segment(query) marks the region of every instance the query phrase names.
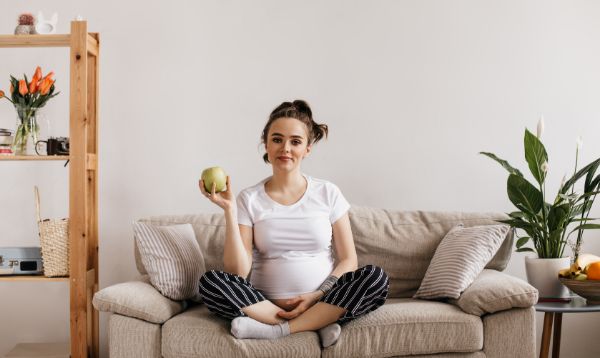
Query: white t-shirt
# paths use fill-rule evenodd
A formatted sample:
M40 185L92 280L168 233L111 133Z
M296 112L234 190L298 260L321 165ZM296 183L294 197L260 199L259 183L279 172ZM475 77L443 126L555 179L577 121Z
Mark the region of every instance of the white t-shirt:
M334 262L332 255L332 225L347 212L350 206L337 186L330 182L302 174L308 182L306 191L300 200L290 206L280 204L269 197L265 190L264 185L271 177L266 178L257 184L242 191L237 196L238 224L253 227L254 238L253 247L253 261L250 282L269 299L291 298L304 293L315 291L333 270Z

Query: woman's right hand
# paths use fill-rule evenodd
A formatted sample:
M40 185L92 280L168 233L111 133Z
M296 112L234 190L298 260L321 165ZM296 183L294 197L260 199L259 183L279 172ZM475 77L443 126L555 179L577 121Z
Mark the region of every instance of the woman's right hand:
M222 192L217 193L215 192L216 184L214 182L210 193L206 191L204 181L200 178L199 185L200 189L203 195L211 201L226 211L235 208L235 199L231 187L230 181L230 177L228 175L226 178L226 190Z

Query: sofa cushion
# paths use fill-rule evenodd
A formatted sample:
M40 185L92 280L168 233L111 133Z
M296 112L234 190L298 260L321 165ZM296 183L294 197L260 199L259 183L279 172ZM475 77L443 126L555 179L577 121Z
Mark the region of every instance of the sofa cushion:
M462 352L476 352L481 350L483 346L483 323L479 317L465 313L455 306L437 301L426 301L410 299L389 299L382 307L343 326L339 340L336 344L323 350L323 357L388 357L408 355Z
M487 313L493 313L514 308L527 308L536 304L538 299L538 290L526 282L518 278L493 270L485 269L467 289L463 292L459 298L450 300L450 302L456 305L466 312L472 314L480 316Z
M93 304L96 309L100 311L117 313L121 315L135 318L154 323L162 323L185 309L185 302L173 301L160 294L153 286L146 282L136 281L132 281L109 286L95 293L93 297Z
M149 275L151 284L164 296L174 300L182 300L187 299L200 300L198 285L201 276L205 271L204 259L197 242L192 226L188 224L161 226L138 222L133 224L136 244L140 251L143 265Z
M209 312L205 305L197 305L165 322L162 331L162 354L164 358L185 357L227 358L250 357L271 357L275 358L294 357L321 357L321 349L318 337L315 332L304 332L273 340L243 339L236 339L230 332L230 321L222 319Z
M456 225L444 238L437 248L419 288L414 298L432 299L449 298L458 298L463 291L473 282L493 256L501 244L510 228L508 225L489 225L470 227L466 228L461 225Z
M499 223L495 220L505 219L507 215L499 213L426 212L422 211L406 212L356 206L352 206L349 216L356 247L359 267L369 264L377 265L383 268L390 278L390 288L388 297L412 297L418 289L438 245L446 234L456 225L462 223L466 227L482 225L495 225ZM498 252L485 267L503 271L509 261L512 248L513 239L512 230L510 230Z

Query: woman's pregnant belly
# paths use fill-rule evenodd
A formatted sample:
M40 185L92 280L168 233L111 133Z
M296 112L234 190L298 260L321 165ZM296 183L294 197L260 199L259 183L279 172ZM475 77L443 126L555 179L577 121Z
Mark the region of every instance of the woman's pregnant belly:
M253 286L259 290L269 299L273 300L277 299L279 303L285 302L285 299L293 298L301 294L317 290L320 285L330 274L333 270L333 261L329 252L311 256L304 256L269 259L255 259L253 265L250 280Z

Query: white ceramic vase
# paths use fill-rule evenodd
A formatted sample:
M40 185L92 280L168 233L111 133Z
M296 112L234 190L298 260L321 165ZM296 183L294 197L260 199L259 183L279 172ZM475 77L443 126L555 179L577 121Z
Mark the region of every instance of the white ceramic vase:
M559 281L558 276L559 270L570 267L570 257L557 258L553 259L530 257L525 257L526 273L528 282L533 286L539 290L539 298L565 298L570 297L569 289Z

